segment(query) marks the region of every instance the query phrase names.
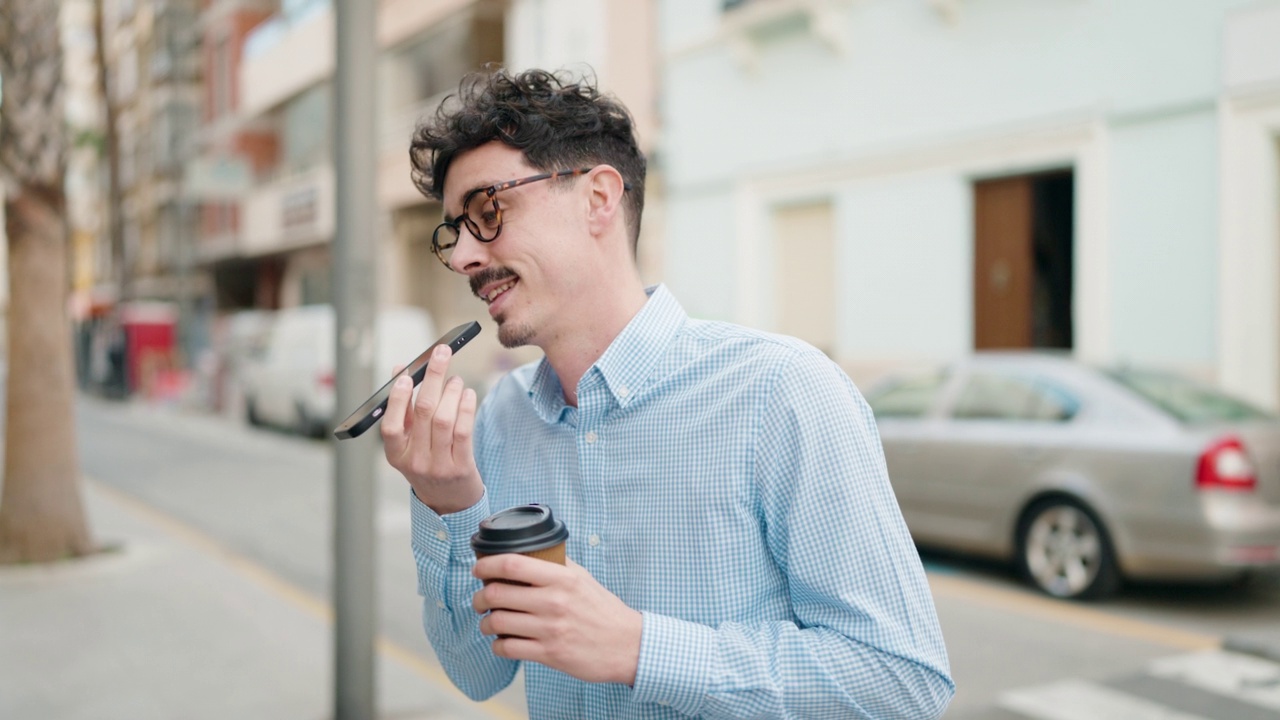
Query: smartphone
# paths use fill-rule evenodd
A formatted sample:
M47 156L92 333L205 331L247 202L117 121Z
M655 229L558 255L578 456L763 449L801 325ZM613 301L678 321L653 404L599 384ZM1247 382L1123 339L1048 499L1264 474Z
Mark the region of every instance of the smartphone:
M415 387L423 380L431 354L437 346L447 344L455 354L481 331L480 323L472 321L454 328L440 338L391 379L345 419L333 432L338 439L349 439L359 436L379 421L385 412L391 388L397 379L405 375L411 375Z

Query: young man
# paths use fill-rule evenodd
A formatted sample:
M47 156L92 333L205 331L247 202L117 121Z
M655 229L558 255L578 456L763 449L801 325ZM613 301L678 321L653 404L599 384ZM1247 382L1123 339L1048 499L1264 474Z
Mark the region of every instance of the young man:
M481 700L505 688L524 663L530 716L537 718L795 717L800 718L932 718L940 715L954 692L942 637L923 571L892 494L872 413L846 375L820 352L796 340L726 324L691 320L665 287L644 288L633 255L643 207L645 165L626 109L589 86L535 70L515 75L498 71L465 79L458 96L416 132L410 151L421 191L443 201L445 218L432 239L440 260L467 279L488 308L504 346L537 345L546 357L505 376L477 410L476 394L447 372L448 350L438 351L415 398L407 379L393 389L382 426L386 457L413 487L413 541L427 633L450 678L469 696ZM570 530L567 567L508 553L476 560L468 541L481 519L503 508L534 502L549 505ZM481 584L496 577L525 584Z

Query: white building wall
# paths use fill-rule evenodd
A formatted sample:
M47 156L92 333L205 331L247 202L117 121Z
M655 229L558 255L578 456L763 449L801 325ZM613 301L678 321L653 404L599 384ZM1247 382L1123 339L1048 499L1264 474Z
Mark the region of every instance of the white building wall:
M509 7L506 28L507 35L506 42L507 66L515 71L530 68L557 69L563 68L579 72L589 67L602 76L605 72L606 49L605 16L607 3L600 0L515 0Z
M1111 199L1113 354L1119 359L1178 366L1210 376L1216 360L1217 248L1218 195L1217 190L1217 113L1211 108L1133 124L1113 123L1111 134Z
M1220 163L1219 169L1221 208L1218 229L1221 244L1219 256L1220 302L1218 307L1219 375L1224 386L1240 394L1269 400L1280 405L1280 42L1280 1L1248 5L1227 15L1224 32L1223 93L1218 102Z
M952 173L929 172L856 185L841 195L838 277L842 278L840 354L859 357L864 364L903 358L930 358L956 355L970 348L973 321L967 311L972 291L972 263L968 229L972 223L972 203L969 185ZM885 273L882 268L896 268L895 272ZM922 203L930 212L919 212Z
M1278 12L1276 0L1211 0L1173 4L1156 0L898 2L894 0L759 0L722 14L719 0L662 0L664 165L669 196L665 276L692 313L770 327L773 319L759 298L768 296L768 209L787 196L825 193L836 200L840 254L839 359L856 374L888 364L947 359L972 349L972 183L976 179L1065 167L1075 169L1075 354L1090 360L1128 359L1171 366L1215 379L1267 405L1279 401L1275 367L1224 346L1244 337L1222 308L1255 305L1271 291L1230 288L1223 264L1256 252L1258 243L1274 244L1278 202L1254 191L1229 199L1226 184L1258 182L1226 179L1228 165L1254 165L1253 177L1274 177L1280 97L1280 73L1258 69L1280 64L1274 45L1245 29ZM1233 76L1276 85L1276 102L1260 110L1223 109L1224 55ZM1250 204L1253 232L1223 216L1231 202ZM1280 318L1271 319L1266 357L1280 356ZM1224 35L1243 49L1225 56ZM716 263L735 269L728 274L709 271ZM1240 139L1223 148L1225 134ZM1237 238L1228 250L1225 231Z

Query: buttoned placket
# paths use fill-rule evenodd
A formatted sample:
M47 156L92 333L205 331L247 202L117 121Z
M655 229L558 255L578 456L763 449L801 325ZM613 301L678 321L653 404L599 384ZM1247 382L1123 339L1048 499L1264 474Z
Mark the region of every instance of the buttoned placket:
M584 552L582 564L598 580L605 584L607 571L603 555L608 519L608 501L604 492L608 463L608 439L604 428L612 399L604 379L597 370L593 370L579 386L578 427L578 450L581 485L585 495L582 502L584 526L578 530Z

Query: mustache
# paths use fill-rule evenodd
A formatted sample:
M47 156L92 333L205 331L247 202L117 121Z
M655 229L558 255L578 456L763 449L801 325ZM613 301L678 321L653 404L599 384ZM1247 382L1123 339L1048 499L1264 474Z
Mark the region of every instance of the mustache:
M479 297L481 288L492 283L518 277L515 273L508 268L500 267L491 267L485 269L470 277L469 281L471 290L475 296Z

